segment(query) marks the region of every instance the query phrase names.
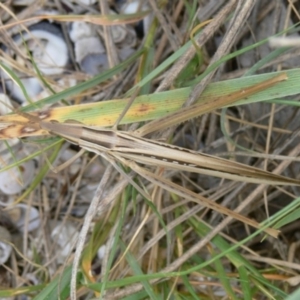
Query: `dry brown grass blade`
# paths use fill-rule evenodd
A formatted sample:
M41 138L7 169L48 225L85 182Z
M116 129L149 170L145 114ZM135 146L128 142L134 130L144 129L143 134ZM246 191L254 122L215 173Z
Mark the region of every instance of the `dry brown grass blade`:
M222 25L227 17L234 11L237 1L238 0L230 0L220 9L216 13L213 17L212 21L203 29L202 34L198 35L195 41L198 48L202 48L205 44ZM163 80L160 82L159 86L156 90L156 92L167 90L173 83L175 79L196 53L196 47L192 45L186 52L168 71L165 75ZM195 18L199 14L195 14Z
M40 20L53 20L61 22L76 22L74 21L82 22L86 22L104 26L109 26L123 24L127 24L134 23L143 19L150 11L144 11L137 13L133 14L115 15L40 15L10 23L5 25L0 26L0 30L5 30L19 25L23 25L29 22Z
M217 98L212 101L206 102L207 103L196 104L189 107L183 108L176 112L168 115L164 117L150 122L135 131L136 135L143 136L155 131L164 129L169 127L191 119L219 108L227 106L237 101L264 90L273 86L280 82L288 79L286 72L281 74L270 79L264 81L259 84L245 88L235 93L219 98Z
M216 211L222 214L224 214L242 222L251 226L258 229L260 228L260 225L256 222L237 213L212 201L209 199L204 197L176 184L161 176L157 176L154 172L152 173L144 169L139 166L134 162L125 160L120 157L117 158L122 161L122 163L126 164L134 171L154 184L159 186L164 189L179 196ZM269 228L264 231L274 237L278 237L279 231L271 228Z

